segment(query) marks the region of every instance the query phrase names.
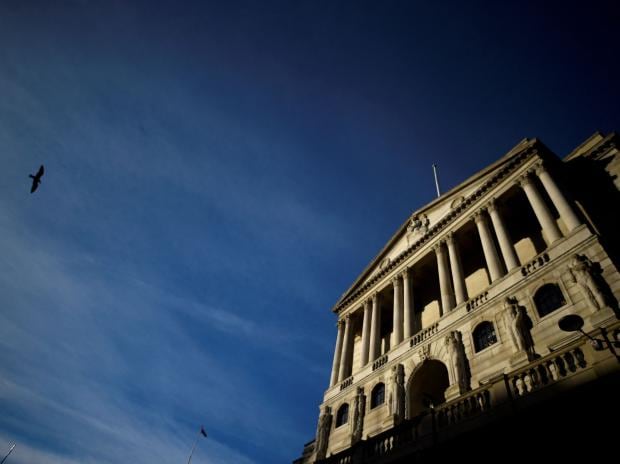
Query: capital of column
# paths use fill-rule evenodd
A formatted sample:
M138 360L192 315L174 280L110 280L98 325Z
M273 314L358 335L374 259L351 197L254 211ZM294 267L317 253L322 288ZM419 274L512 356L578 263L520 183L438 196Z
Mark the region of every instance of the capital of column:
M408 267L406 267L401 273L400 278L401 276L403 280L405 280L409 278L411 274L411 269Z
M370 309L370 308L372 304L372 303L371 299L368 299L364 301L364 308L366 309Z
M487 203L486 208L489 213L491 213L497 211L497 207L496 200L497 199L493 198Z
M471 217L472 217L473 221L477 224L477 223L485 221L484 211L485 213L486 209L484 208L480 208L480 209L474 212Z
M529 171L519 176L519 177L516 182L519 186L523 188L527 185L531 184L532 180L530 173L529 174Z
M402 282L399 275L391 279L392 283L392 284L395 288L399 288L400 287Z
M344 322L343 318L337 320L336 325L337 329L339 329L344 326Z
M545 166L542 160L539 160L533 165L532 170L537 174L535 175L539 175L547 171Z
M379 296L377 292L376 292L372 295L371 300L372 298L372 302L375 306L378 302L378 298Z
M440 240L432 246L432 249L436 252L434 253L439 254L443 253L443 249L442 245L444 244L444 240Z
M448 245L452 245L454 242L454 233L452 232L448 232L448 233L445 237L445 241L447 244Z

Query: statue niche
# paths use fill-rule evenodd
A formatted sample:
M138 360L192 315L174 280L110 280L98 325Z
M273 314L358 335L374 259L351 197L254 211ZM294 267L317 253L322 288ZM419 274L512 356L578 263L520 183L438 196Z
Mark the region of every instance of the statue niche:
M534 349L534 343L530 332L531 322L524 308L520 306L515 298L506 297L504 304L506 321L508 329L513 346L513 350L514 354L525 353L529 362L532 361L536 356Z
M446 337L445 342L450 360L453 376L453 383L458 389L458 393L462 393L470 389L470 373L461 334L459 331L451 331Z
M404 367L401 363L392 367L391 384L391 389L389 401L390 412L394 417L394 423L397 424L405 419L405 415L406 395Z
M318 460L325 459L328 446L332 420L331 408L329 406L325 406L319 417L316 438L316 459Z
M362 439L363 429L363 425L365 413L366 397L363 388L358 387L356 396L355 401L355 405L353 418L353 422L352 445Z
M575 254L571 260L569 267L572 282L578 284L584 297L595 310L600 310L607 307L607 301L601 280L601 272L586 255Z

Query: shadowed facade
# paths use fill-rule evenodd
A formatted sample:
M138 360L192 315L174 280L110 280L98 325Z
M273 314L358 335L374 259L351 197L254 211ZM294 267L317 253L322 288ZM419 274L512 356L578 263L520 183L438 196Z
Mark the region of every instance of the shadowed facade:
M501 159L411 215L335 305L338 321L331 377L320 408L316 439L307 444L296 464L315 463L409 462L414 458L456 457L466 444L483 452L515 446L511 437L528 429L569 435L568 428L578 429L585 422L597 423L605 413L617 418L620 357L618 245L616 219L620 203L618 136L596 133L562 160L537 139L524 139ZM561 331L557 321L571 313L582 317L586 334L604 341L590 344L586 336ZM611 439L611 432L595 428L579 435L579 440ZM542 451L551 456L559 450Z

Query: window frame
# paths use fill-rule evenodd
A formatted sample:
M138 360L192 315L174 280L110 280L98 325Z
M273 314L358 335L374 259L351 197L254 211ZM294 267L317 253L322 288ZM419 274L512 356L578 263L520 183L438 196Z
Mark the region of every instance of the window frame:
M477 354L498 343L499 339L495 325L492 321L487 320L483 320L476 325L472 331L472 335L473 343L474 353ZM486 340L487 341L483 342L487 344L479 344L479 339L480 341L483 334ZM480 332L486 328L490 328L490 333L484 334ZM489 339L491 339L492 334L492 340L489 344Z
M543 319L549 315L554 313L562 308L568 304L568 300L565 294L560 285L556 282L547 282L542 285L536 289L532 296L533 305L536 311L536 315L539 319ZM549 311L541 313L541 306L539 305L540 299L540 292L551 288L555 289L556 293L556 297L558 294L561 298L560 304Z
M372 410L377 408L385 404L385 384L382 382L380 382L375 385L371 391L370 400L370 409ZM376 395L378 395L379 388L381 392L381 402L375 402Z

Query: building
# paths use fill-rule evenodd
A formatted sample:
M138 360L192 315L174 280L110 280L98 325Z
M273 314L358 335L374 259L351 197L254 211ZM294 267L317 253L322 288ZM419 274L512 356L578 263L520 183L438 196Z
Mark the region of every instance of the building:
M333 307L338 318L335 350L330 382L320 407L316 438L308 444L295 464L324 463L408 462L433 458L496 458L493 453L522 451L528 457L569 458L586 449L594 459L593 446L612 449L616 426L603 426L607 420L617 424L620 363L620 292L618 220L620 209L620 160L618 135L596 133L561 161L538 139L525 139L496 162L412 214ZM535 451L534 441L545 445Z

